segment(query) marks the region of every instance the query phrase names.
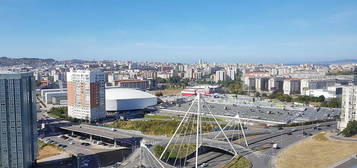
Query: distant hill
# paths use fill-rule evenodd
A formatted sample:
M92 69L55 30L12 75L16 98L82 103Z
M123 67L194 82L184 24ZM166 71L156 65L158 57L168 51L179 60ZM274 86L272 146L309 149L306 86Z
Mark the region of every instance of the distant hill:
M343 59L341 60L330 61L326 61L318 62L321 64L336 64L351 63L357 63L357 59Z
M22 65L30 65L35 66L39 65L52 64L56 63L56 60L52 59L48 59L32 58L16 58L0 57L0 66L5 66Z
M296 62L284 64L287 65L292 65L307 64L311 64L324 65L337 64L352 63L357 63L357 59L341 59L341 60L325 61L314 61L300 62Z

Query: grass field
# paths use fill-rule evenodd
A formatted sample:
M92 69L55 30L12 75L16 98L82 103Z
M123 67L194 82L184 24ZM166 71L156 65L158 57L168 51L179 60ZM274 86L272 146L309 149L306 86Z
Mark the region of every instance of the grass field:
M170 158L183 158L189 155L195 151L196 151L196 147L195 144L173 144L169 146L167 150L163 156L164 159L169 157ZM154 148L155 155L158 157L160 157L165 147L164 147L160 145L156 145Z
M245 157L239 156L235 156L237 157L230 162L221 168L251 168L252 166L251 162L247 159Z
M276 163L278 168L302 168L300 167L309 168L325 168L334 164L348 157L357 152L357 142L350 142L336 141L328 138L329 133L321 132L323 133L318 134L313 137L303 141L286 149L286 150L278 155Z
M161 136L172 136L175 131L177 128L180 122L179 120L159 120L151 119L153 120L145 121L118 121L108 124L106 124L106 126L116 128L140 131L145 134ZM189 122L185 122L180 129L178 134L184 134L184 132L189 133L194 133L196 128L196 123L193 119ZM207 122L203 122L202 125L202 131L205 132L209 132L215 130L217 126L211 123Z
M182 117L175 116L163 115L150 115L146 114L145 113L144 118L150 119L154 119L169 120L175 120L180 121L184 118ZM214 122L214 119L213 118L205 117L201 117L202 122L203 121L207 121ZM216 118L218 122L222 122L225 120L218 118ZM196 118L193 118L193 120L196 120Z

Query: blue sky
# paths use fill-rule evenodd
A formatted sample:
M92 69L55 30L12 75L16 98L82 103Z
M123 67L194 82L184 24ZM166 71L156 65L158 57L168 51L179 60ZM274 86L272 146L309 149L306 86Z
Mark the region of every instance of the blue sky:
M295 62L309 62L344 59L357 59L357 0L251 0L247 1L231 0L103 0L0 0L0 56L19 57L53 58L58 60L73 59L101 60L106 59L121 60L174 62L192 63L200 59L211 62L288 63Z

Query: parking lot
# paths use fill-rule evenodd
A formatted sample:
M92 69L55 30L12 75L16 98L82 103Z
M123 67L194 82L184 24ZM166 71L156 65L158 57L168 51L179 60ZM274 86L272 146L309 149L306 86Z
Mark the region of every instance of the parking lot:
M203 107L204 111L208 112L208 106L212 112L216 115L221 115L235 117L238 113L241 118L259 119L262 120L282 122L286 123L306 121L323 120L333 119L339 116L340 112L340 109L326 108L317 108L309 107L296 109L290 108L284 108L266 107L247 105L226 104L212 103L208 103L208 105ZM166 103L162 105L160 110L163 111L168 110L187 111L190 105L190 102L181 102L179 103L173 102L171 103ZM190 111L193 112L197 111L197 105L194 105Z

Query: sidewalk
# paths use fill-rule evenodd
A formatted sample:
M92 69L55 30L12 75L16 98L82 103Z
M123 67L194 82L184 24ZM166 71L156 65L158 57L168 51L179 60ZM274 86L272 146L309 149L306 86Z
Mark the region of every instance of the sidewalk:
M335 135L331 135L330 138L336 140L342 141L357 142L357 138L352 138L339 136Z

